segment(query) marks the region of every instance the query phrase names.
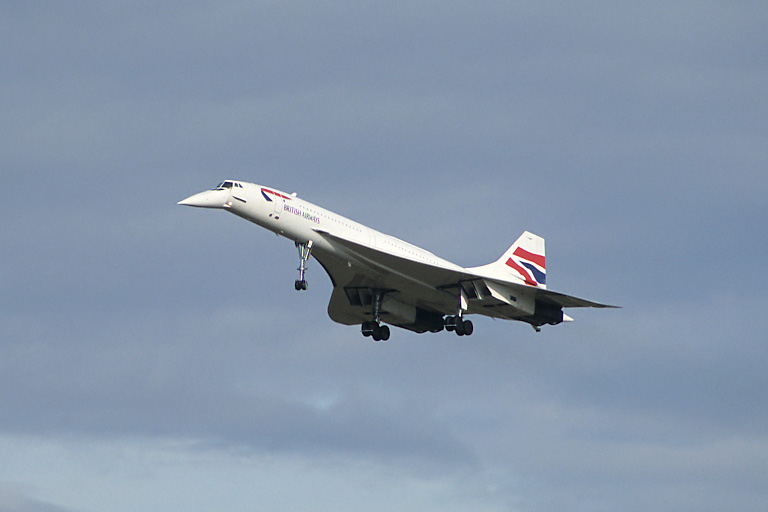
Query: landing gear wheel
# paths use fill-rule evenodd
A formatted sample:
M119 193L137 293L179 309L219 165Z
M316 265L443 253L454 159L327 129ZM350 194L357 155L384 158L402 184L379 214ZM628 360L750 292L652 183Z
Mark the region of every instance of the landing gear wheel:
M307 290L308 288L308 282L305 280L296 280L295 283L295 289L296 291Z
M445 330L450 332L455 330L457 325L455 316L447 316L444 321Z
M388 326L384 325L380 325L375 322L371 321L367 321L362 323L361 327L361 331L364 337L372 337L374 341L387 341L390 337L390 330Z
M449 331L454 331L457 335L461 336L470 335L473 333L473 323L469 320L464 320L458 316L447 316L444 321L445 330Z

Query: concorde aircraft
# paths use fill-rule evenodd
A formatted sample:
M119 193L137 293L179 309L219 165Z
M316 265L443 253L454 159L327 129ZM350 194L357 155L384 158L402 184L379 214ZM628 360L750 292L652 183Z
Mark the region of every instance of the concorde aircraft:
M363 335L377 341L387 341L391 335L388 324L420 333L447 330L462 336L473 334L473 323L464 316L474 314L529 323L538 332L541 326L573 321L562 309L569 307L615 308L546 289L545 239L525 231L497 261L480 267L464 268L397 238L379 232L301 199L295 193L287 194L276 189L241 181L225 180L214 188L191 196L177 203L187 206L225 210L293 241L299 253L298 278L295 282L295 290L307 290L308 284L305 275L309 258L314 257L329 275L333 286L328 312L331 319L344 325L360 325Z

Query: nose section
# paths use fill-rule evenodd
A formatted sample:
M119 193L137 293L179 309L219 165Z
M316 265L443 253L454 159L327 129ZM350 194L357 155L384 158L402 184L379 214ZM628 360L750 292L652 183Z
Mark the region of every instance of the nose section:
M229 190L209 190L195 194L177 203L180 205L204 208L226 208L230 206L229 199Z

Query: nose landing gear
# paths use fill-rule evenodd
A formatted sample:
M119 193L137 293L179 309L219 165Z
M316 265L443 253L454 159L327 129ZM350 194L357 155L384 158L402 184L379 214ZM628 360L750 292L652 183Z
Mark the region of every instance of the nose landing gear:
M298 252L299 252L300 264L297 270L299 271L299 280L295 280L295 291L307 290L308 284L305 278L305 273L307 269L306 264L310 256L314 241L310 240L303 243L295 242Z

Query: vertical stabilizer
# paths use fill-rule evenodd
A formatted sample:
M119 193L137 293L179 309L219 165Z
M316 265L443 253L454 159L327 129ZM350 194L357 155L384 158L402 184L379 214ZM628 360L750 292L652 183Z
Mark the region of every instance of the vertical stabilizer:
M531 286L546 289L545 240L541 237L532 233L525 231L503 255L500 259L493 263L473 270L482 271L498 278L518 279Z

